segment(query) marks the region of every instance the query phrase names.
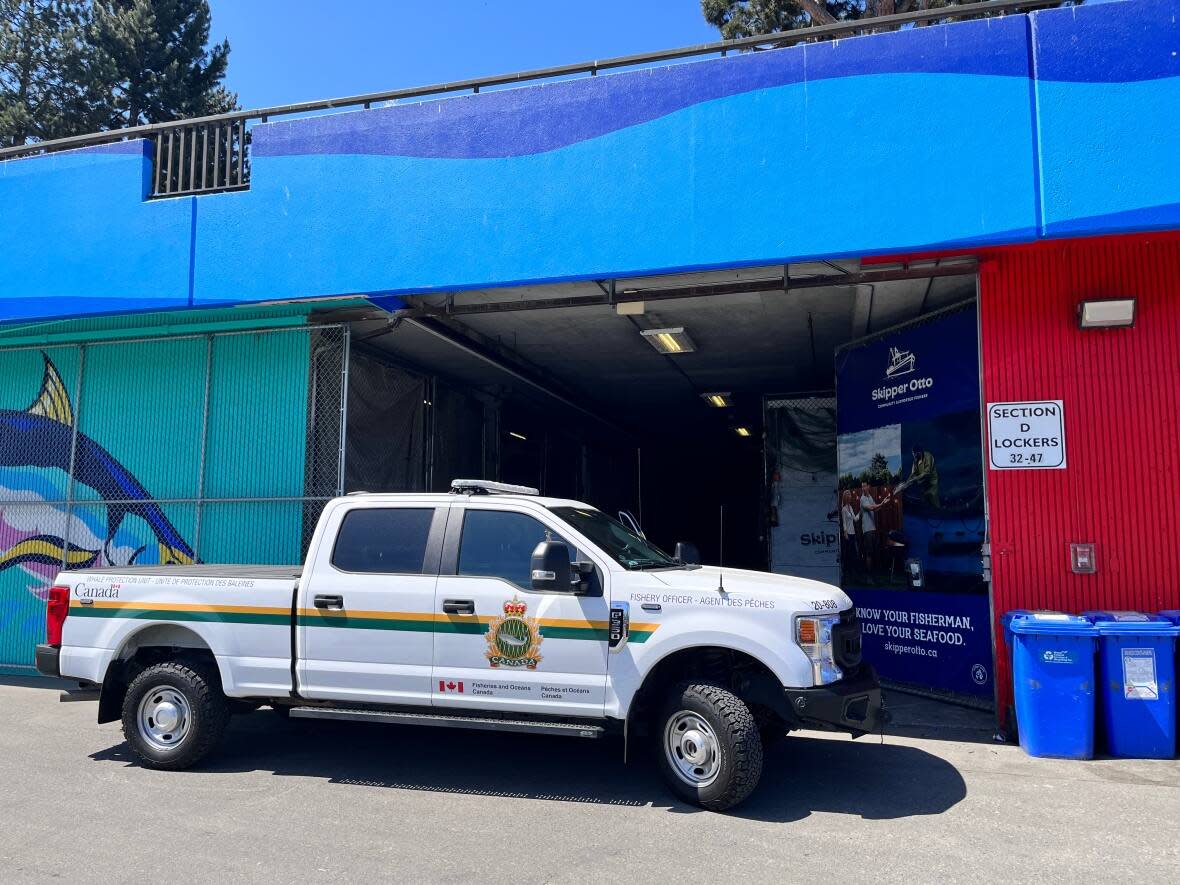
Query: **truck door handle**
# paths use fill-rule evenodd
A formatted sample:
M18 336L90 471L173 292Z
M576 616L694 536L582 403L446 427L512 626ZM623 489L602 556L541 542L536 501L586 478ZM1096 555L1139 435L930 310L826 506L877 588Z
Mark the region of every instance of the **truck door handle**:
M443 601L443 612L447 614L458 615L475 615L475 605L474 600L468 600L448 599Z
M323 609L342 609L344 601L342 595L316 595L314 598L314 604L316 608Z

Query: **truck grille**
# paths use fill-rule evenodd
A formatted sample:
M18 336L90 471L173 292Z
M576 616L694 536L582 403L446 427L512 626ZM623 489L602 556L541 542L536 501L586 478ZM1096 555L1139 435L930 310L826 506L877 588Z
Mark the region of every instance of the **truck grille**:
M840 622L832 628L833 650L835 661L843 670L854 669L860 665L862 658L861 629L855 613L855 608L851 608L841 614Z

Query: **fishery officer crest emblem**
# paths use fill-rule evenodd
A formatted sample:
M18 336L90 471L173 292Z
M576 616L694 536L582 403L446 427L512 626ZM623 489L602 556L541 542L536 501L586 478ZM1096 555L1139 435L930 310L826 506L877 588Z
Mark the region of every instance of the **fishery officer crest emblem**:
M523 667L534 671L542 659L539 648L543 640L536 618L526 618L527 603L515 596L503 604L503 615L491 621L486 637L488 647L486 655L492 667Z

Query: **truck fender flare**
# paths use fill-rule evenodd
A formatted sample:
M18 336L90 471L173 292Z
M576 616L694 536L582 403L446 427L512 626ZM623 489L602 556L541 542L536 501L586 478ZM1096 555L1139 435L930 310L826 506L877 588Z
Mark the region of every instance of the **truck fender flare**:
M649 686L649 680L665 661L677 654L698 649L714 649L741 654L754 660L777 679L779 685L788 684L790 664L778 657L768 648L760 643L742 637L745 641L735 642L733 636L719 637L716 632L704 633L693 633L681 634L660 647L658 657L652 654L650 664L635 674L634 690L618 699L627 711L624 721L625 741L625 753L632 729L637 700Z
M640 692L653 672L667 659L673 655L692 649L715 648L742 654L752 658L776 676L782 685L809 685L810 665L802 651L795 647L799 660L792 660L777 653L769 646L752 637L729 634L721 636L715 630L703 629L680 633L662 642L657 640L644 649L642 669L636 672L630 684L637 686L631 696L618 698L629 709L631 699Z
M113 651L101 685L98 709L98 724L120 720L123 698L134 674L132 668L128 666L133 656L127 653L131 648L176 647L207 653L216 666L223 685L226 684L227 673L223 662L200 633L185 624L163 621L154 621L140 625L123 637L117 649ZM146 633L158 633L159 643L151 641L141 645L140 641Z

